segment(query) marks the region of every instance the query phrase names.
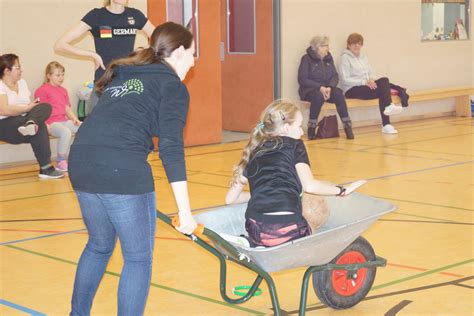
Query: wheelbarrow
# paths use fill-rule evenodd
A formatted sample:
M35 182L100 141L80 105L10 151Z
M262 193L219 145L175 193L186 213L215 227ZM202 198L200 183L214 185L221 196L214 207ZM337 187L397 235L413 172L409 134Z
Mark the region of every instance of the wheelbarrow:
M226 240L218 234L238 236L245 235L245 213L247 204L239 204L206 209L193 217L200 225L200 231L186 236L218 258L220 262L220 294L224 301L233 304L239 304L247 301L254 296L263 279L267 282L275 316L281 314L276 288L270 273L304 266L308 266L302 280L299 315L305 315L309 280L312 275L314 292L322 303L334 309L348 309L363 300L371 288L375 278L377 267L386 266L386 259L376 256L371 244L360 235L381 216L395 210L395 206L385 201L354 192L347 197L326 197L330 211L329 220L312 235L273 247L263 248L252 248ZM250 289L239 298L230 298L226 292L226 260L230 260L255 272L257 276ZM157 210L157 217L169 225L173 225L171 218Z

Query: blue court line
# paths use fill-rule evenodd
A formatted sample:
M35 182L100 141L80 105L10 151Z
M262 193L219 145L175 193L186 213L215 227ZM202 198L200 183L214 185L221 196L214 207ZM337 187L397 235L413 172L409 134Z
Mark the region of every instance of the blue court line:
M0 246L12 244L21 242L45 238L62 235L74 233L79 232L86 231L86 229L84 227L83 229L75 230L61 233L57 233L51 234L35 237L17 240L0 243Z
M16 240L0 243L0 246L13 244L22 242L27 241L46 238L53 237L61 235L69 234L78 232L87 231L86 227L83 229L75 230L66 232L50 234L46 235L29 238L24 239ZM216 205L218 206L204 207L191 210L192 213L198 211L211 208L226 206L224 205ZM166 214L170 216L176 215L179 213L177 212L173 212L175 213L172 213Z
M75 230L66 232L50 234L41 236L11 241L0 243L0 246L13 244L22 242L27 241L46 238L53 237L61 235L69 234L78 232L87 231L86 227L83 229ZM199 208L191 210L192 213L198 211L206 209L225 206L226 205L215 205L217 206L205 207ZM167 215L171 216L179 214L176 212L172 213L167 214Z
M0 304L2 304L9 307L23 312L33 316L44 316L48 315L28 308L2 299L0 299Z

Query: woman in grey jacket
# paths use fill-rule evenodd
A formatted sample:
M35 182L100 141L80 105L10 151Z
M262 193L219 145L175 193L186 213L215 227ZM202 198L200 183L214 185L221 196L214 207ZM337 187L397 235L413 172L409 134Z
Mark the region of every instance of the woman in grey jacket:
M299 90L300 98L311 103L310 110L310 115L308 123L308 139L315 139L316 135L315 131L318 121L318 117L322 107L325 102L334 103L338 113L344 125L345 134L348 139L353 139L354 137L351 126L351 121L349 116L345 99L343 92L337 86L339 80L332 56L329 52L329 38L325 36L314 36L310 42L310 46L307 50L307 54L302 57L298 73Z
M404 88L390 83L388 78L384 77L377 79L371 66L369 65L367 57L360 52L363 45L363 36L357 33L351 33L347 40L347 48L342 54L340 67L341 81L341 85L346 97L351 98L368 100L371 99L379 99L379 107L382 119L382 132L388 134L397 134L398 132L390 123L389 115L395 115L401 113L404 107L408 106L408 101L409 97ZM391 93L391 89L396 90L401 100L402 106L398 106L392 103Z

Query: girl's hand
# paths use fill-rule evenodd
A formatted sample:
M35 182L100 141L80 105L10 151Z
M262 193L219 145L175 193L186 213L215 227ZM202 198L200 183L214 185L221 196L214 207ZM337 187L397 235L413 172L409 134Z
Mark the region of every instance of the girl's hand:
M101 56L96 53L93 56L94 61L95 65L95 67L96 71L99 67L105 70L106 68L104 64Z
M367 180L360 180L353 182L346 186L345 187L345 193L342 195L345 196L350 194L353 192L366 183L367 183Z
M79 126L83 123L77 119L74 119L72 120L74 125L77 126Z
M193 233L197 226L197 224L194 219L190 211L181 211L178 213L179 217L179 221L180 225L175 229L182 233L188 235Z

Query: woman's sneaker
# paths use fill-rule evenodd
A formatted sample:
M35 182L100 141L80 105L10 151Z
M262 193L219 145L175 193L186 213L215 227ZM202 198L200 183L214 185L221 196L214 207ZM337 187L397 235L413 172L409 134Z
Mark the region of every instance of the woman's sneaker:
M388 124L382 127L382 133L389 134L397 134L398 132L394 127L393 125L389 124Z
M68 164L66 160L61 160L57 162L56 169L57 170L64 172L67 172L68 170Z
M24 136L31 136L36 135L37 132L39 128L37 124L33 121L29 121L25 123L26 124L19 127L17 128L18 132Z
M392 104L388 105L390 106L385 107L384 111L384 115L388 116L400 114L403 110L403 107L398 105Z
M49 167L45 169L41 169L39 174L39 178L46 179L55 179L62 178L64 177L64 173L61 171L57 170L52 166Z

